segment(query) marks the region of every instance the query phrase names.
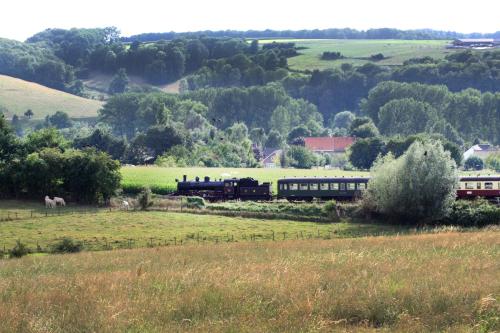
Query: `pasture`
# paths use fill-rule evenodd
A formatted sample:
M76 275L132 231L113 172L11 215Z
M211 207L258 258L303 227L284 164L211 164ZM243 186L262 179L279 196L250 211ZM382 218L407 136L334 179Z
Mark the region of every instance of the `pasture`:
M180 331L201 332L372 332L389 331L412 332L434 331L459 332L486 332L500 330L498 298L500 294L499 236L495 230L469 233L447 233L350 239L223 243L216 245L196 245L174 246L149 249L123 250L23 258L15 260L0 260L0 320L2 332L174 332Z
M387 58L373 63L386 66L402 65L404 61L411 58L428 56L439 59L450 53L456 51L444 48L450 41L442 40L360 40L338 39L271 39L269 40L260 40L259 43L282 42L294 42L297 47L304 47L305 49L299 50L300 55L288 59L289 68L297 70L308 70L319 69L321 70L338 67L343 63L349 63L356 66L371 62L370 56L378 53L382 53ZM335 60L321 60L320 57L324 51L336 52L340 52L347 58Z
M4 113L7 119L11 119L14 114L22 117L26 110L31 109L34 113L33 119L44 119L46 115L51 115L58 111L63 111L73 118L81 118L96 117L98 111L104 103L96 100L87 99L37 84L8 76L0 75L0 109L6 109Z
M122 186L125 192L139 192L142 186L149 186L155 193L169 193L174 191L176 187L175 179L181 180L183 175L187 175L188 179L193 180L197 175L202 181L204 176L208 176L212 179L227 178L237 177L235 178L252 177L262 182L273 182L273 190L276 194L277 188L277 179L285 177L327 177L342 176L346 177L357 176L368 176L367 172L335 170L321 169L282 169L278 168L274 169L270 168L199 168L195 167L183 168L146 167L142 166L136 167L126 166L121 168L122 178Z
M0 249L8 250L15 245L16 240L20 240L33 250L40 246L43 250L48 249L55 243L65 237L82 242L88 250L99 250L115 248L175 245L190 243L209 243L250 241L300 239L315 238L319 239L339 237L355 237L378 234L391 234L408 231L408 228L387 225L366 223L327 223L301 222L278 219L267 220L263 219L207 215L162 211L115 211L79 208L81 210L71 211L71 207L59 214L52 209L47 217L42 214L31 217L28 210L16 209L11 204L10 208L5 203L0 211L0 215L5 215L5 211L19 211L19 219L0 222Z

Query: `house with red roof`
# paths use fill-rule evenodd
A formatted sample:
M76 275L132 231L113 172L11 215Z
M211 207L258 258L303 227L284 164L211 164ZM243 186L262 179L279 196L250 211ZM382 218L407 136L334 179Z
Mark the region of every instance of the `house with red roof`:
M352 145L355 141L355 137L305 137L304 140L305 147L316 153L324 153L332 155L345 154L348 147Z

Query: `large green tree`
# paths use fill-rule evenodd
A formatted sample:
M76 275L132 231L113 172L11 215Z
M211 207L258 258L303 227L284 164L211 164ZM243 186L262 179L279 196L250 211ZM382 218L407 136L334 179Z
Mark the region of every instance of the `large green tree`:
M422 143L417 141L411 145L407 151L400 157L396 159L390 154L378 160L372 169L368 192L364 199L367 205L372 207L376 211L385 215L398 223L424 223L438 220L447 213L455 199L455 192L458 176L456 165L450 155L439 142L426 142Z

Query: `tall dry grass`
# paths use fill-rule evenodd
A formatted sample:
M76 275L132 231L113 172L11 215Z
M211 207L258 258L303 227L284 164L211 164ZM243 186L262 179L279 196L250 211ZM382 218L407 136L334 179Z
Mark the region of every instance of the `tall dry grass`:
M0 332L164 332L187 331L243 332L390 331L419 332L426 331L483 332L499 330L500 262L499 251L500 239L497 231L454 233L335 240L244 243L85 253L0 261Z

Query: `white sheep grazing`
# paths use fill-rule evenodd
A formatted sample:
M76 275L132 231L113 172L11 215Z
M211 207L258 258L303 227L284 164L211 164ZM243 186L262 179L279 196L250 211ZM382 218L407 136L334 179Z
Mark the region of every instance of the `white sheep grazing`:
M57 203L53 200L51 200L49 196L45 196L45 204L46 208L55 208L56 204Z
M59 197L54 197L53 201L55 202L56 206L58 205L65 206L66 204L64 199Z
M128 210L130 205L129 205L128 201L122 201L122 205L121 205L123 209Z

